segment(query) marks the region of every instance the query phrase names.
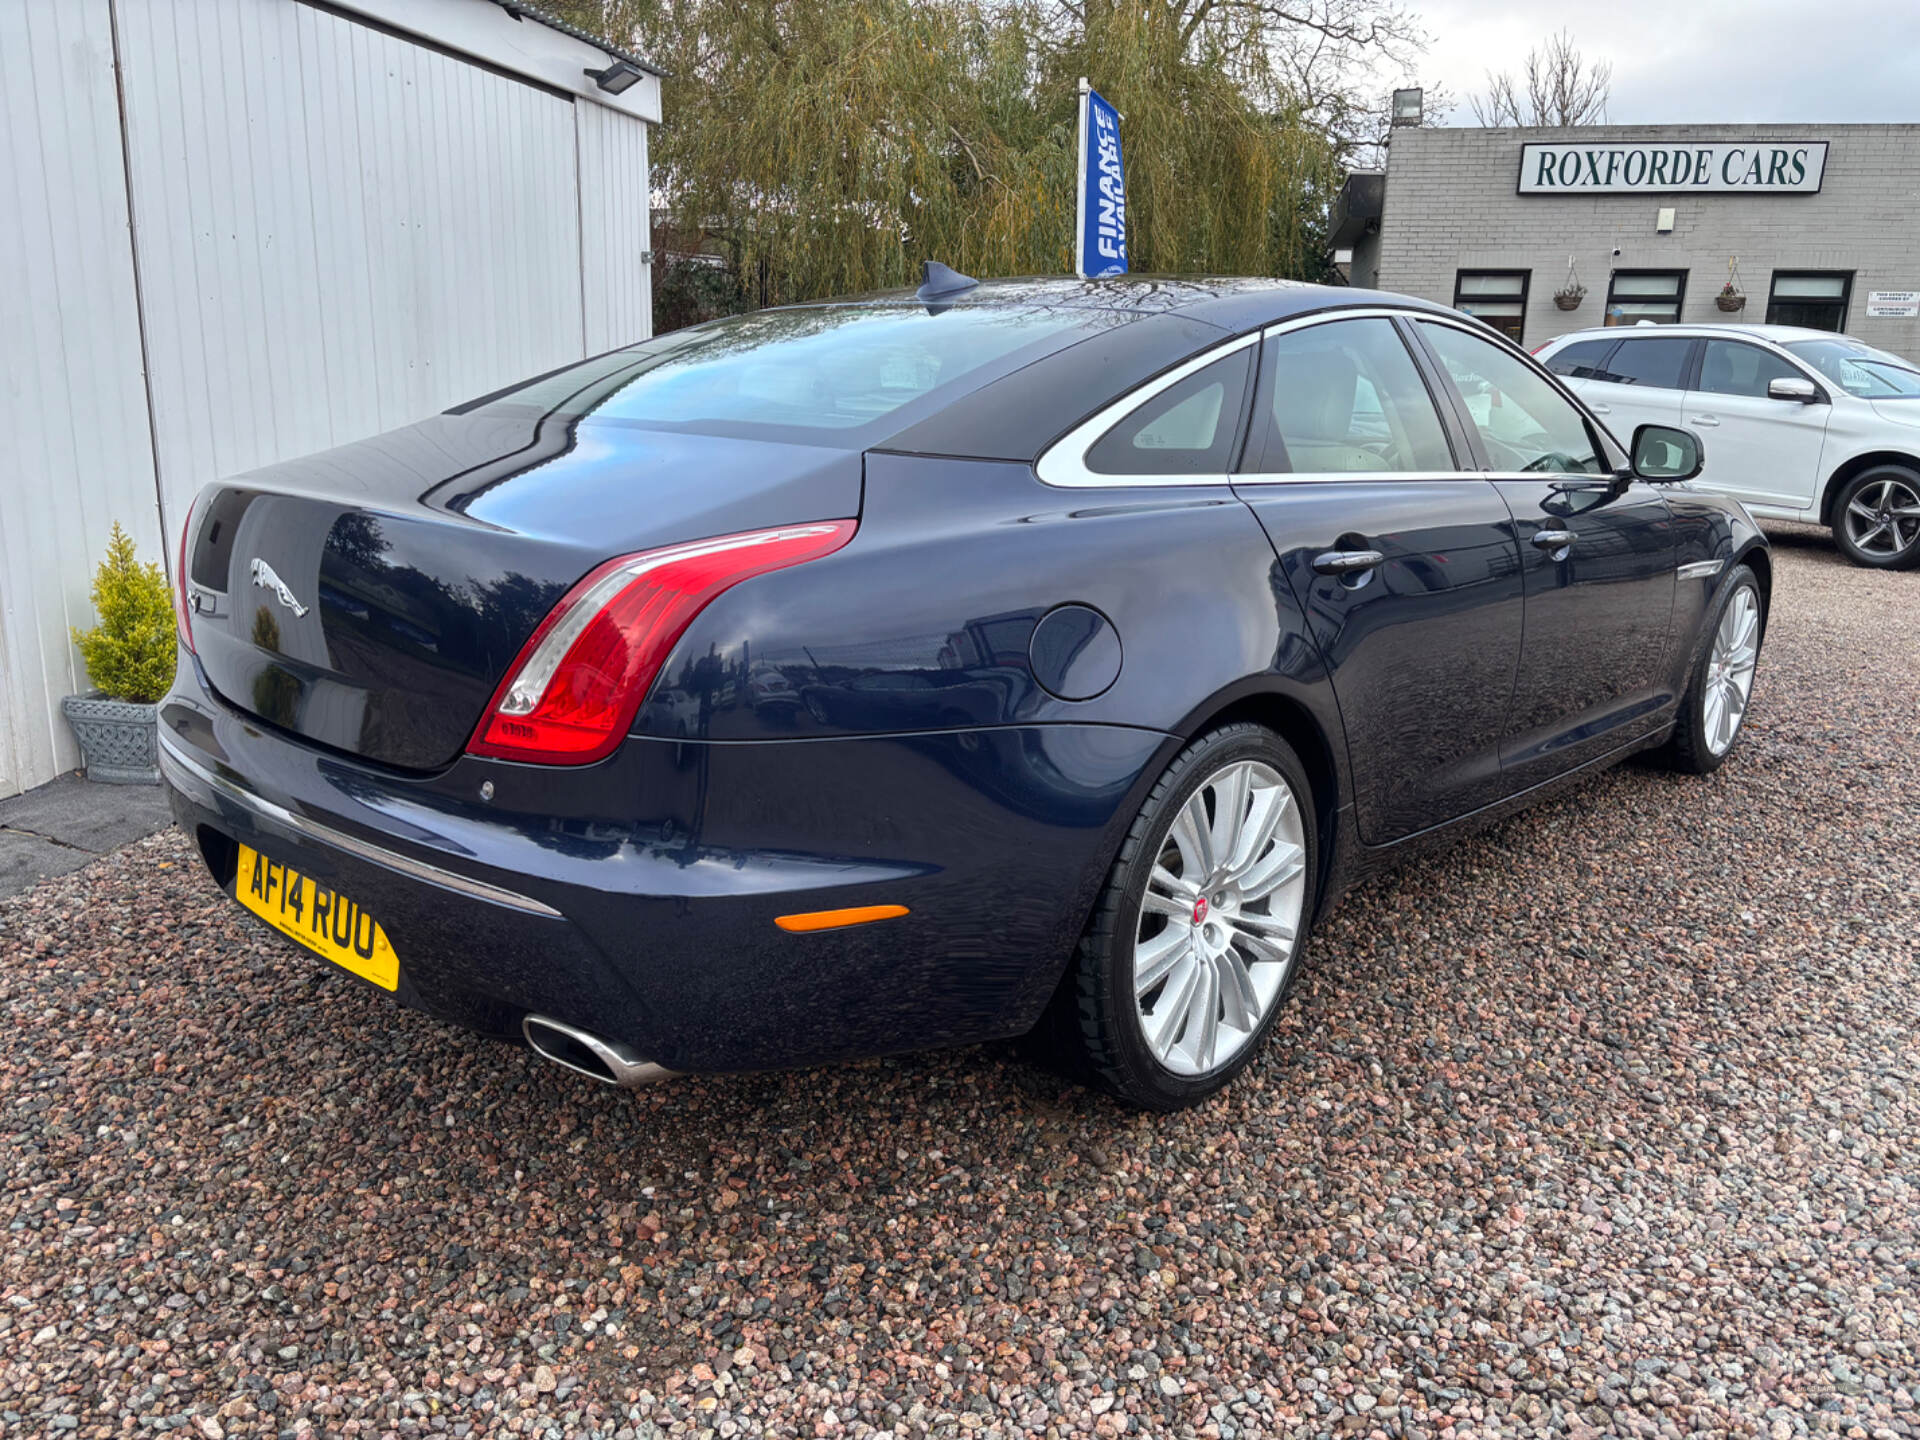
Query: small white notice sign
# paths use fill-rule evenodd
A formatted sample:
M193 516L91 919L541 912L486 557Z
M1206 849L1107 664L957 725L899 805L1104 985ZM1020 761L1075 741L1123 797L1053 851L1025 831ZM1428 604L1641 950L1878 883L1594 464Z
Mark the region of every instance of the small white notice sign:
M1869 291L1866 315L1871 318L1897 318L1920 317L1920 291L1902 290L1898 291Z

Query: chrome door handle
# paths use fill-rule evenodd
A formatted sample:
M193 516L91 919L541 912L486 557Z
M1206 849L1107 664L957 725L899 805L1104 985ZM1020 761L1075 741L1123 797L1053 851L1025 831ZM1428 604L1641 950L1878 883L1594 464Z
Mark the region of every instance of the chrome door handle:
M1544 549L1559 549L1573 544L1578 538L1575 531L1560 529L1543 529L1533 533L1532 542L1536 547Z
M1705 427L1717 427L1720 423L1717 417L1710 415L1698 415L1691 417L1691 423Z
M1313 558L1311 566L1314 571L1323 575L1341 575L1370 570L1382 564L1385 558L1383 553L1375 550L1324 551Z

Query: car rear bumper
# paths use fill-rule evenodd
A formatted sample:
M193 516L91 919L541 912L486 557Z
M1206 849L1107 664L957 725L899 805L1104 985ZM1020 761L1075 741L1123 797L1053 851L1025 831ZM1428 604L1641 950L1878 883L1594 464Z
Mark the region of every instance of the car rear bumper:
M477 1031L516 1038L527 1014L541 1014L608 1038L673 1072L764 1069L974 1041L1029 1029L1055 985L1138 799L1177 742L1157 733L1106 726L1035 726L839 740L705 744L631 737L609 761L568 774L469 758L432 777L397 776L267 730L206 692L189 661L161 712L162 768L176 816L230 895L241 843L352 899L381 924L400 959L398 1001ZM845 929L791 934L774 923L782 915L888 903L908 906L908 915Z

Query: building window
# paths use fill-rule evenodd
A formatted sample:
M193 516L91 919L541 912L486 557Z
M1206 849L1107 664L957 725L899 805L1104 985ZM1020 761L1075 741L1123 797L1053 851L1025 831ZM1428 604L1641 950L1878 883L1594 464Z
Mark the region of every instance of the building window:
M1454 308L1483 321L1518 344L1523 340L1525 311L1531 271L1505 271L1464 270L1457 272Z
M1664 324L1679 323L1687 275L1687 271L1617 270L1612 274L1603 322L1608 326L1633 326L1643 321Z
M1766 316L1767 323L1841 332L1845 330L1853 276L1851 272L1774 271Z

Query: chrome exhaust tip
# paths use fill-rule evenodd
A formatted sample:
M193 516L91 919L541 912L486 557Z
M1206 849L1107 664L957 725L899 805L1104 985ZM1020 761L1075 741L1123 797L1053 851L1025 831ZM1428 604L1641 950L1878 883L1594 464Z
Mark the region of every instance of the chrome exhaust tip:
M522 1021L523 1035L532 1051L559 1066L616 1087L632 1090L675 1077L676 1073L647 1060L628 1047L543 1015L529 1014Z

